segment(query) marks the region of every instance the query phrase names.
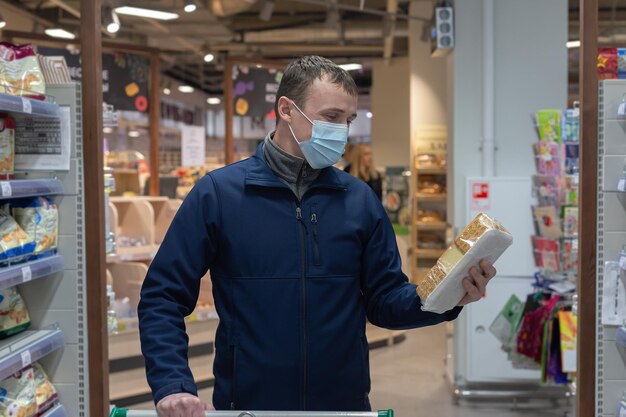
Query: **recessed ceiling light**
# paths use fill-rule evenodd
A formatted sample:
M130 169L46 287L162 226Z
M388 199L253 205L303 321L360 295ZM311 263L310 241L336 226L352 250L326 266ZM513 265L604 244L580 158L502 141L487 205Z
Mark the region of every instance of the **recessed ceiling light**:
M161 20L171 20L179 18L179 15L176 13L156 10L125 6L115 8L115 13L132 16L151 18Z
M5 27L7 23L3 16L2 15L1 13L0 16L0 29Z
M171 90L169 88L165 87L164 89L163 87L163 94L168 95L172 94L171 93Z
M257 64L256 67L256 68L260 68L259 69L263 67L261 64Z
M348 64L343 64L338 66L346 71L362 70L361 69L363 68L362 64L356 63L350 63Z
M184 11L187 13L191 13L197 10L197 6L193 0L185 0L185 2Z
M566 44L567 48L579 48L581 45L581 41L579 40L576 40L572 41L568 41Z
M128 132L128 136L132 138L136 138L140 137L140 132L135 130L131 130Z
M114 130L110 127L104 127L103 129L103 133L107 134L111 134L113 131Z
M49 36L57 38L66 39L72 39L72 40L76 38L76 35L63 29L59 28L48 28L50 29L45 29L45 33Z
M182 93L192 93L194 92L194 88L190 86L186 85L182 85L178 87L178 91Z
M221 103L221 99L218 97L210 97L207 99L207 103L211 105L217 105Z
M210 53L207 53L204 57L204 61L207 63L209 63L213 61L215 57L214 54Z

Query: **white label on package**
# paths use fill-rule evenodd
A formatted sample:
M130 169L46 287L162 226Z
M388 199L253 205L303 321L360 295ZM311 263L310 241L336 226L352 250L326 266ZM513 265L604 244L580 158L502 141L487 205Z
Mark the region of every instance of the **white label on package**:
M27 282L32 280L32 271L30 267L31 266L26 266L21 269L23 280L23 282Z
M25 98L23 98L21 99L22 103L22 109L23 113L30 114L32 114L32 104L30 100Z
M6 181L0 181L0 189L3 197L11 197L12 195L12 190L11 183Z
M21 353L22 367L23 368L31 364L32 362L31 354L29 350L27 350Z

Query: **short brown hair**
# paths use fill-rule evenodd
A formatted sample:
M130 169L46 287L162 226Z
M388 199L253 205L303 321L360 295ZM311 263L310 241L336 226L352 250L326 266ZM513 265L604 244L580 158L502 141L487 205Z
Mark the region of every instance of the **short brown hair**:
M278 102L281 97L285 96L292 100L299 106L303 108L308 92L309 87L313 84L316 79L322 79L325 77L334 84L338 85L349 94L355 97L358 97L358 89L354 80L346 71L330 60L319 56L304 56L289 63L284 72L276 95L275 108L276 119L278 124L280 117L278 117Z

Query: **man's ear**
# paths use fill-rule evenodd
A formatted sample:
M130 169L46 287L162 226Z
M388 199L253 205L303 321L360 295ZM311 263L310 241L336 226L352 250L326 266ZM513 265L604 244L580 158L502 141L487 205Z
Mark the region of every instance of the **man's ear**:
M278 105L278 113L277 117L286 122L287 123L291 123L291 112L292 110L291 101L284 96L279 98Z

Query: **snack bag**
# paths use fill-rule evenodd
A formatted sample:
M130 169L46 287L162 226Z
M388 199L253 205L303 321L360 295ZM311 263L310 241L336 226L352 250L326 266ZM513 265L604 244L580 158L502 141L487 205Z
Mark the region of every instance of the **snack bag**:
M4 115L0 114L0 172L14 171L15 137L15 120L8 115Z
M513 242L513 237L501 224L490 218L484 213L480 213L463 231L455 240L453 245L439 258L435 266L418 282L417 292L421 299L423 310L438 313L443 313L455 307L466 293L461 281L467 276L471 267L477 266L481 260L495 262Z
M58 207L50 200L44 197L40 197L33 200L27 200L18 202L12 205L12 214L19 225L26 233L36 243L35 254L40 254L57 248L58 228Z
M30 319L28 311L19 292L15 286L4 290L0 290L0 339L8 338L27 329L30 325Z
M35 384L33 368L28 366L0 383L0 417L33 417L37 415L37 404L35 396Z
M16 45L6 42L0 42L0 93L10 94L20 96L24 96L39 99L43 99L45 94L45 81L35 52L30 44L20 45Z
M34 377L36 393L37 413L41 415L55 404L58 397L57 392L43 368L39 363L34 363L33 366Z
M598 80L611 79L618 79L618 52L617 48L599 48L598 53L597 64Z
M0 209L0 262L13 258L25 256L32 254L34 251L36 246L35 242L18 224L12 217L8 215L6 211Z

